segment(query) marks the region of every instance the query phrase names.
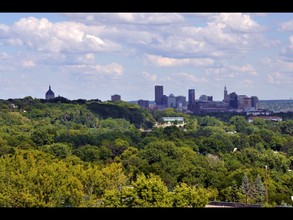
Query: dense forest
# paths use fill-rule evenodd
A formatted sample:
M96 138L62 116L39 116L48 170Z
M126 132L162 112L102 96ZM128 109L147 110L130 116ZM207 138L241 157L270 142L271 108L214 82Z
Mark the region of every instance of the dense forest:
M259 118L249 123L245 115L228 113L216 113L212 115L189 115L170 109L151 111L126 102L102 102L98 100L70 100L60 97L48 101L26 97L22 99L0 100L0 207L204 207L211 201L222 201L261 205L270 207L279 206L292 206L293 184L293 114L284 114L283 121L278 122L270 121ZM175 123L170 126L162 126L162 116L182 116L187 124L180 126Z

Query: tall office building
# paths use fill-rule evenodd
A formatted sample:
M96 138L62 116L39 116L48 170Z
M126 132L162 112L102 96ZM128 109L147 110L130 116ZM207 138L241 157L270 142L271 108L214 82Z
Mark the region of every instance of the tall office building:
M192 107L195 103L195 89L189 89L188 92L188 109L191 110L192 110L193 107Z
M258 110L258 104L259 100L257 96L251 96L252 107L256 108L254 109L257 110Z
M157 85L155 87L155 101L156 105L162 105L163 90L163 86Z
M235 92L231 92L233 93L230 93L229 98L229 107L235 109L239 108L238 107L238 96Z

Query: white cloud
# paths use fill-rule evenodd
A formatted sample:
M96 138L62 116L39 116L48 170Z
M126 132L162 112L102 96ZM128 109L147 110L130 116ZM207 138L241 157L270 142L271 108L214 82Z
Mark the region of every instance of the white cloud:
M267 81L269 84L286 86L288 85L292 86L293 81L293 77L290 73L290 75L283 73L278 72L275 72L267 74Z
M291 20L286 22L285 22L280 25L278 30L281 31L293 31L293 20Z
M155 74L151 74L147 72L144 71L143 74L143 78L149 81L154 82L157 80L157 75Z
M264 28L252 19L250 15L249 14L237 13L221 13L214 17L214 21L209 24L212 26L221 24L223 28L227 28L233 31L246 32L259 32L264 30Z
M99 73L105 73L109 74L122 75L123 73L123 66L119 64L115 63L111 63L113 64L105 65L106 66L100 65L95 65L95 70Z
M147 54L146 57L146 61L157 66L161 67L165 67L184 66L190 65L193 66L208 66L213 64L214 62L212 59L208 58L195 58L191 59L187 58L180 59L176 58L171 58L154 55Z
M158 43L150 44L149 47L154 48L159 53L168 54L172 54L173 57L181 57L185 58L194 57L230 57L232 52L236 56L241 56L241 54L246 53L250 50L261 47L268 47L273 44L276 45L276 41L267 40L262 34L265 28L252 19L251 15L239 13L220 13L218 14L213 14L207 17L209 22L206 25L196 26L187 22L177 26L165 26L164 29L156 30L160 34L160 38L158 38Z
M278 72L274 72L274 73L267 74L267 79L268 83L273 84L279 85L281 83L281 79L283 78L282 74Z
M102 26L100 35L116 41L123 42L127 43L125 44L130 44L130 46L134 46L131 44L138 44L145 45L149 47L152 42L153 41L157 41L155 42L161 41L161 37L160 33L147 30L140 29L136 27L130 27L124 28L126 27L120 27Z
M9 26L8 26L4 24L0 24L0 38L5 38L9 36L8 32L9 34Z
M176 77L175 78L181 81L182 80L184 80L188 82L197 83L204 83L209 81L204 77L198 77L193 74L184 72L180 72L182 73L175 73L172 75Z
M35 66L35 64L33 60L25 60L21 62L21 65L26 68L30 68Z
M95 14L87 13L66 13L65 16L72 20L74 20L87 24L99 24L103 23L103 24L107 23L114 24L168 24L176 23L184 21L184 17L180 14L176 13L93 13Z
M107 39L101 39L99 36L99 29L94 27L89 27L80 23L70 22L59 22L53 23L45 18L39 19L32 17L23 18L18 21L6 31L9 36L7 42L14 46L21 45L25 46L30 49L33 49L40 52L49 52L53 53L68 52L82 53L95 52L111 52L120 50L120 45Z
M242 66L236 66L234 65L228 66L228 70L229 68L232 72L241 73L246 73L252 76L256 76L258 75L256 71L252 66L251 64L246 64Z
M86 53L88 54L84 54L76 56L75 61L76 63L83 64L93 64L95 61L95 55L92 53Z
M292 60L285 59L281 58L274 58L276 59L268 58L264 58L262 61L263 66L269 68L269 70L277 72L285 72L289 74L292 74L293 64Z
M292 34L289 38L289 45L281 50L280 55L281 58L286 60L289 61L293 62L293 57L292 59L293 55L293 36Z
M124 70L123 66L119 64L115 63L110 63L112 64L104 65L98 65L100 64L92 65L81 64L75 65L61 66L61 70L64 72L71 73L77 73L81 75L86 74L84 75L99 76L112 76L117 77L122 75Z
M251 64L245 64L241 66L239 65L221 64L217 63L216 65L209 67L208 67L204 69L207 75L218 81L221 81L229 79L237 79L251 77L255 77L259 75L255 69Z

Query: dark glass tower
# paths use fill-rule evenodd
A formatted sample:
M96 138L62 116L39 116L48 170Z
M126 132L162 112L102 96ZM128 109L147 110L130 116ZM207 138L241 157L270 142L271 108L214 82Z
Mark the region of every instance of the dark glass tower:
M195 101L195 89L189 89L188 92L188 109L191 110L192 110L192 106L194 105Z
M162 104L163 90L163 86L157 85L155 87L155 101L156 105L160 105Z

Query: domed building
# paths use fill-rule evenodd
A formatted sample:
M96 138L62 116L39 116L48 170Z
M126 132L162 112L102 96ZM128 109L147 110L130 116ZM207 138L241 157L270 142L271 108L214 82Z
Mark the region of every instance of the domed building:
M51 89L51 86L49 86L49 90L46 92L45 97L46 100L54 99L55 97L54 93Z

